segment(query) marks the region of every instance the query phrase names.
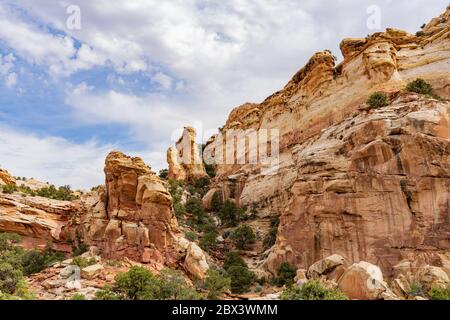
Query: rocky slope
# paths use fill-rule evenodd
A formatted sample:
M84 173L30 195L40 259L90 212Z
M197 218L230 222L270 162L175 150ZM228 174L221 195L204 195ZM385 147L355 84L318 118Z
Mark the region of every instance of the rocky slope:
M417 37L397 29L388 29L364 39L344 39L340 45L345 60L337 66L330 51L316 53L282 90L272 95L260 104L245 104L233 110L228 119L224 129L278 129L280 134L280 163L275 175L263 175L261 165L217 164L218 176L215 185L223 197L233 199L242 206L259 205L260 216L281 215L281 220L276 243L261 266L274 273L282 261L288 261L298 267L307 268L315 261L334 253L342 254L351 263L364 260L380 265L385 272L391 273L392 266L404 259L433 260L436 254L450 250L450 118L450 34L449 7L442 16L431 21ZM407 83L420 77L434 86L435 97L407 93L404 89ZM378 90L389 96L389 106L371 111L365 103L369 95ZM221 136L211 138L205 149L207 161L213 161ZM254 226L264 231L264 223ZM225 149L233 148L225 142Z

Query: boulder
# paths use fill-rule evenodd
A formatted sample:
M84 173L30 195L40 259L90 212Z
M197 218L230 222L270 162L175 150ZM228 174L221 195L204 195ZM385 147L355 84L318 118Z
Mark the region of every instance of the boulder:
M341 256L337 254L335 254L320 260L316 262L310 266L307 273L307 277L310 278L315 279L332 271L338 266L343 265L345 259Z
M198 245L192 242L191 242L188 247L184 264L184 268L189 274L195 278L199 279L203 279L206 277L206 273L209 268L209 266L206 260L206 257L204 253Z
M383 279L383 275L379 267L364 261L361 261L350 266L343 274L338 283L339 288L351 299L366 300L374 300L382 298L381 294L387 291L387 286Z
M449 278L442 268L438 267L432 266L427 265L419 269L415 276L415 280L422 285L425 292L429 292L433 287L446 287L449 282Z

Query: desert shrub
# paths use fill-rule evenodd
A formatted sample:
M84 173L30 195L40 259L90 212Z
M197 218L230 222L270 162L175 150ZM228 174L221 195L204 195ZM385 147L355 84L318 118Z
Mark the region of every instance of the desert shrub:
M96 300L156 300L188 300L199 299L200 295L194 289L189 286L181 272L168 269L163 269L158 277L154 275L148 270L142 267L134 266L127 272L118 274L115 279L114 286L106 286L101 290L96 293Z
M419 37L421 37L425 35L426 34L422 31L418 31L417 33L416 31L416 36Z
M216 169L215 165L207 164L206 163L204 164L206 173L207 173L210 178L214 178L216 175Z
M10 264L3 262L4 263L0 263L0 292L8 294L12 294L16 291L18 283L22 278L22 272L18 269L15 268Z
M213 212L219 212L221 208L222 204L221 205L221 200L218 192L215 192L212 197L211 200L211 208Z
M320 281L316 280L310 280L304 284L300 287L296 286L290 286L282 293L281 298L283 300L348 300L344 293L343 293L338 289L329 289L325 287Z
M81 269L93 265L97 263L97 260L94 258L86 258L81 256L77 256L73 258L72 264L77 266Z
M387 96L383 93L379 92L375 92L368 97L367 104L372 108L380 108L384 107L388 105L388 101Z
M412 81L408 83L406 89L410 92L414 92L420 94L432 94L433 89L431 85L429 84L424 80L420 78L416 78L418 79Z
M30 291L27 283L24 278L22 278L16 283L16 287L15 290L13 294L6 293L0 291L0 300L36 300L36 297L34 293Z
M223 265L223 269L226 270L226 271L233 266L241 266L246 267L246 264L242 257L236 252L229 252L226 256Z
M223 224L230 226L236 226L242 215L242 209L237 206L233 201L228 200L226 201L225 201L218 214L221 219Z
M265 236L263 242L263 246L265 250L269 249L270 248L274 245L276 241L276 237L280 220L279 221L279 216L271 217L270 228L268 232Z
M186 239L188 239L188 240L193 242L194 241L198 238L197 237L195 233L191 231L187 232L185 235Z
M218 234L216 231L212 230L205 233L199 243L200 247L205 250L208 251L212 249L216 248L217 244L217 240Z
M5 194L11 194L17 191L17 187L15 185L9 184L7 185L3 185L2 188L2 192Z
M71 190L70 186L62 186L58 188L57 189L54 185L50 185L50 186L39 189L36 193L36 195L56 200L70 201L74 200L78 198L77 196L73 195L73 191Z
M231 279L216 269L210 268L207 272L207 277L205 280L205 288L208 290L207 299L212 300L216 300L224 293L230 289L231 285Z
M412 282L410 287L410 291L409 291L408 295L412 297L416 296L420 296L424 297L425 295L423 288L421 284L417 282Z
M450 283L446 288L436 287L434 287L430 290L429 295L430 299L433 300L450 300Z
M113 287L109 285L106 285L106 286L96 292L95 297L96 300L110 300L108 301L117 300L124 300L126 299L124 295L120 293L115 291Z
M123 273L119 273L115 278L115 283L114 290L117 294L122 296L130 300L151 300L155 298L156 287L157 285L155 276L148 270L142 267L133 266L128 272Z
M168 169L161 169L158 174L158 175L161 179L166 180L168 179Z
M171 194L173 201L173 206L174 212L177 217L177 218L181 218L185 215L186 211L184 204L182 202L183 188L183 184L184 183L173 180L169 180L169 193Z
M70 300L86 300L86 298L83 294L77 293L73 295Z
M230 278L231 278L231 282L230 286L233 293L244 293L249 291L250 287L254 281L255 277L254 273L249 270L247 266L239 266L235 265L228 268L227 273Z
M155 291L154 295L155 299L162 300L196 300L200 299L200 295L196 291L195 289L189 286L182 272L166 268L162 270L159 276L156 280L156 284Z
M89 250L89 248L83 241L83 240L79 234L76 235L76 240L72 245L72 255L75 257L81 255Z
M255 242L256 238L255 234L250 226L246 225L244 225L237 228L230 234L230 238L234 244L238 249L243 250L249 246L251 244Z
M291 266L288 262L282 262L280 266L277 271L277 276L274 280L274 284L278 286L290 285L294 283L294 279L296 275L296 269Z

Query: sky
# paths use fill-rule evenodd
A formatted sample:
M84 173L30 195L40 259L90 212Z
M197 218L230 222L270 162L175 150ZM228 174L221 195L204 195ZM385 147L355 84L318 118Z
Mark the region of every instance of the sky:
M246 102L260 102L272 93L281 89L315 52L329 49L340 59L339 42L346 37L361 37L393 27L416 33L422 25L445 10L448 0L237 0L221 1L201 0L0 0L0 166L15 176L33 177L46 182L86 189L104 182L103 166L106 155L113 150L119 150L133 156L140 156L155 171L166 167L166 150L181 134L182 126L193 125L199 132L199 142L207 140L226 120L229 112L235 107Z

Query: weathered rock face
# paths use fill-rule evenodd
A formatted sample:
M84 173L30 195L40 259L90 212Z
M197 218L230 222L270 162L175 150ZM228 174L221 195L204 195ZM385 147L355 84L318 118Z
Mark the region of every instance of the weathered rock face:
M9 172L3 169L0 169L0 186L3 185L15 185L16 183L15 179L8 173Z
M105 162L106 188L86 199L87 213L83 218L82 224L84 228L85 238L89 244L98 246L105 256L114 258L129 257L138 260L148 260L151 255L151 249L166 253L173 247L177 230L177 223L171 209L171 197L163 183L140 158L131 158L119 152L111 152ZM158 255L155 251L154 255Z
M64 251L71 251L70 245L64 244L66 239L63 231L64 227L68 224L71 217L78 211L79 207L76 203L65 201L61 201L38 197L32 197L19 194L13 194L9 195L0 193L0 232L16 233L22 236L24 246L29 247L44 247L48 241L54 242L58 249Z
M246 104L233 111L223 129L279 129L279 163L274 174L264 174L260 165L248 164L225 165L218 163L215 187L224 198L232 198L242 205L259 204L265 212L282 215L276 242L264 266L274 274L281 262L288 261L300 268L308 268L313 262L333 254L342 255L350 264L363 260L379 265L389 276L392 266L407 257L429 255L450 250L449 230L450 198L450 41L449 7L444 15L424 28L425 35L417 37L400 30L389 29L364 39L346 39L341 45L345 60L337 67L331 53L326 51L315 54L282 90L269 97L260 104ZM439 99L403 92L407 83L419 77L430 83ZM365 103L369 95L376 91L382 91L389 96L389 106L371 111ZM205 149L206 159L214 159L217 138L212 138ZM235 146L225 145L227 150Z
M207 176L199 150L195 140L196 136L194 128L190 127L185 127L181 138L176 142L176 148L170 147L167 152L167 160L169 167L169 171L168 175L169 179L178 180L195 180Z

